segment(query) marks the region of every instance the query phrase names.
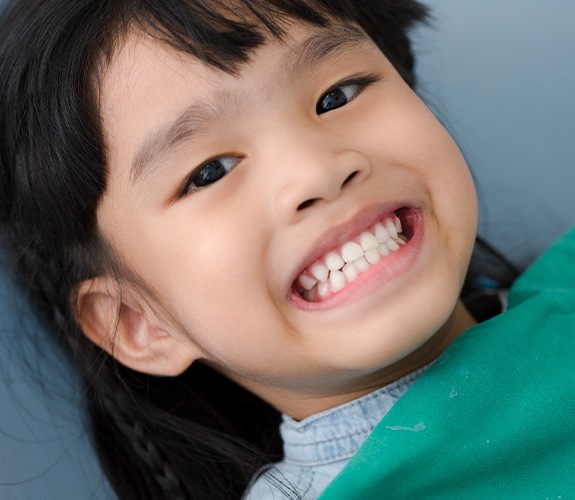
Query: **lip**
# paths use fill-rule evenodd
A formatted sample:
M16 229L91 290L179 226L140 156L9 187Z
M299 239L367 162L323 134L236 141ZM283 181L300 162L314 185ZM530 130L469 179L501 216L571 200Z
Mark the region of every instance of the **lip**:
M367 294L389 282L409 268L417 256L421 244L423 233L423 216L421 210L408 203L398 203L393 205L372 207L362 211L347 221L327 230L319 236L309 252L304 257L297 271L291 278L288 294L288 300L299 309L309 311L330 309L345 301ZM384 259L339 292L324 300L317 302L309 302L305 300L292 288L292 284L303 270L330 251L355 237L378 221L402 208L409 208L412 230L412 234L409 241L397 251Z

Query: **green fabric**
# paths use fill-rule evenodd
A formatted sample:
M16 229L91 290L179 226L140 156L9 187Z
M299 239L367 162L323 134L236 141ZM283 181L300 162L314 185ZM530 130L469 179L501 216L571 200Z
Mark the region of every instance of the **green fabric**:
M508 312L472 328L459 338L392 408L350 462L328 487L320 499L482 499L493 498L574 499L575 492L575 230L573 230L540 258L516 283L511 292Z

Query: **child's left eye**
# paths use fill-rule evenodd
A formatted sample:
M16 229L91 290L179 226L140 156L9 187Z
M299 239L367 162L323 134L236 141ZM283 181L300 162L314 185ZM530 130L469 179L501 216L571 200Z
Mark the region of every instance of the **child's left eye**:
M356 78L342 82L333 87L324 94L318 102L316 106L316 111L318 115L337 109L349 103L356 97L369 85L375 82L377 80L372 77L363 77L359 78Z

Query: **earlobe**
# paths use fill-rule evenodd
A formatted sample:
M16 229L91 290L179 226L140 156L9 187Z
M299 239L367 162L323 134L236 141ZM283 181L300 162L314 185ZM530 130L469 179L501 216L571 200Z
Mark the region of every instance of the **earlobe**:
M183 372L199 357L190 346L186 345L165 328L161 327L158 319L140 295L129 289L122 289L112 277L98 277L79 284L76 300L76 308L77 320L83 332L88 338L123 364L134 370L154 375L174 376Z

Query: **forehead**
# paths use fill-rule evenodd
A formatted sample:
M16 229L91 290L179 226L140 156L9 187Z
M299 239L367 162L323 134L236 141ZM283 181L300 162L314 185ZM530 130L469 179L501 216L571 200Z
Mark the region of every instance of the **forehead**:
M282 33L277 35L268 33L261 44L255 44L253 48L245 51L242 56L231 58L220 65L207 62L204 58L192 52L174 48L169 42L161 41L137 28L130 29L116 44L100 74L105 90L110 90L110 86L128 82L130 77L139 77L139 73L165 69L183 64L193 66L193 72L199 76L212 75L241 76L243 70L251 65L258 55L274 49L284 52L281 56L281 67L288 71L292 68L297 71L314 65L327 56L359 48L366 43L371 43L366 33L355 23L334 22L322 27L291 20ZM237 61L242 58L246 58L239 65Z

